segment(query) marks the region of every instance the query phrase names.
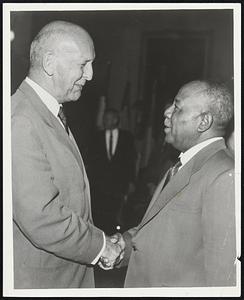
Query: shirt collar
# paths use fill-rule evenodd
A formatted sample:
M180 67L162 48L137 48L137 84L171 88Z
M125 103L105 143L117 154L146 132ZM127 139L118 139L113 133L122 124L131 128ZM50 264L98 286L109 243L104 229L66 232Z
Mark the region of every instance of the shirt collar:
M195 154L208 145L218 140L220 140L224 138L222 137L215 137L206 140L192 147L185 152L183 153L182 151L179 156L182 166L186 164Z
M39 85L28 77L26 77L25 80L34 90L38 95L42 101L47 107L55 117L57 117L61 105L60 105L56 99L45 90Z
M111 131L113 135L117 133L118 133L118 128L115 128L111 130L109 129L107 129L106 132L107 135L110 134Z

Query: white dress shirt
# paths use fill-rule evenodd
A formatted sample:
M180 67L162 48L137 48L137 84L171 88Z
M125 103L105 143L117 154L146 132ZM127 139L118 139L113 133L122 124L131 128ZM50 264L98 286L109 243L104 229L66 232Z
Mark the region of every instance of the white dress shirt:
M25 80L34 90L38 95L42 101L51 112L59 121L62 125L64 127L63 123L61 121L58 117L59 110L61 105L59 104L57 100L44 89L35 82L28 77L26 77Z
M63 123L61 121L58 117L59 110L61 105L60 105L56 99L40 86L35 82L28 77L26 77L25 80L34 90L38 95L42 101L54 116L56 117L63 127L64 127ZM104 231L103 233L103 246L101 250L94 260L90 263L94 265L95 265L101 256L104 250L106 245L106 241Z
M205 147L214 142L218 140L220 140L224 138L222 137L215 137L206 140L192 147L185 152L181 152L179 156L180 160L182 164L182 165L179 169L179 170L195 155L201 150Z
M114 155L118 141L118 138L119 132L118 128L116 128L112 130L106 130L105 135L106 143L106 147L108 156L109 158L109 149L110 133L112 133L112 138L113 136L112 142L113 140L112 149L112 155Z

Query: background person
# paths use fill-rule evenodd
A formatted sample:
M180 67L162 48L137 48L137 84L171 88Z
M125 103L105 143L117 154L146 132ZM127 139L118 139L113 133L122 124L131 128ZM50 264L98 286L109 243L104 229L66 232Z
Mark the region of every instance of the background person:
M92 206L94 221L98 227L103 229L106 233L111 234L117 231L116 227L118 226L123 227L122 211L126 202L127 196L130 193L134 190L135 175L136 153L133 136L129 131L120 129L119 126L120 119L118 110L113 109L107 109L104 113L103 119L104 129L97 132L93 139L88 152L88 170L91 183L92 199L93 199Z

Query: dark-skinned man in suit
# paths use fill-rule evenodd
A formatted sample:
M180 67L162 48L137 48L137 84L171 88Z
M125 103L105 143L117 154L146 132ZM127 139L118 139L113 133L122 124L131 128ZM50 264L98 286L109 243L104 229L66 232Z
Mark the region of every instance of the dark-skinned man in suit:
M123 241L120 237L121 246L125 242L125 255L119 266L128 265L125 287L196 287L219 286L234 286L236 282L236 235L235 212L234 169L234 160L228 153L224 139L226 129L233 116L233 97L224 84L202 80L196 80L181 87L172 104L164 113L165 137L167 143L171 144L177 149L181 151L177 165L169 170L157 187L147 210L140 224L123 234Z

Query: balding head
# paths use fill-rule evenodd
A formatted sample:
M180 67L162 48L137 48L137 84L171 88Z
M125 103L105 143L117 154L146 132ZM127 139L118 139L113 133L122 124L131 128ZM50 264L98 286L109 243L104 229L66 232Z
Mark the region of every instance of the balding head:
M93 74L92 63L95 57L95 54L93 42L89 34L84 29L77 25L68 22L60 21L56 21L48 24L39 32L31 44L30 57L30 66L29 77L50 93L60 103L62 103L79 99L81 91L87 80L92 80Z
M30 64L31 68L38 68L42 66L42 59L45 53L49 51L57 52L58 51L67 49L68 52L70 43L77 43L84 46L88 43L92 43L92 40L88 33L81 27L75 24L63 21L54 21L44 26L41 30L36 36L32 42L30 52Z

